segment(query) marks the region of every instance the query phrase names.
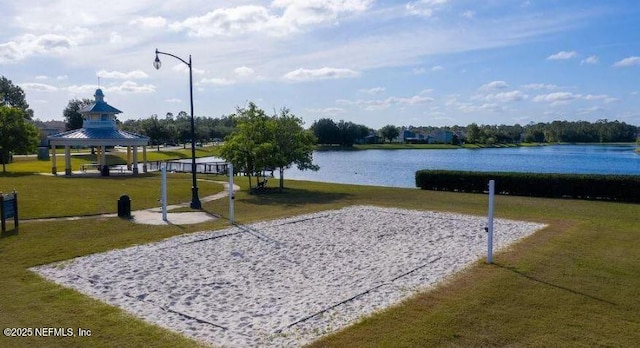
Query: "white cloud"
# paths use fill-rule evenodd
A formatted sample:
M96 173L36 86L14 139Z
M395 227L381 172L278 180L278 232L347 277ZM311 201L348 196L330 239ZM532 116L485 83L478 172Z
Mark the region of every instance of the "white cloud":
M181 103L182 101L181 99L175 98L169 98L171 99L166 99L165 102L170 103Z
M386 89L383 87L372 87L374 88L366 89L360 89L359 92L370 94L378 94L383 93Z
M113 44L121 43L123 41L122 37L119 33L115 32L112 32L110 35L109 42Z
M55 55L65 53L77 45L75 41L71 40L69 37L55 34L46 34L37 36L32 34L26 34L19 37L15 40L0 44L0 63L15 63L34 55L38 55L51 54Z
M93 95L96 90L96 86L92 84L93 85L88 85L84 84L86 85L71 85L64 88L64 90L65 90L69 92L73 95L80 96Z
M199 82L202 84L208 85L225 86L232 85L236 83L236 81L234 80L223 78L204 78Z
M235 74L240 77L246 77L250 76L254 74L254 69L244 66L240 66L242 67L235 68L234 71Z
M148 74L140 70L136 70L125 73L124 72L100 70L96 74L97 77L108 79L119 79L124 80L137 79L141 79L148 78Z
M581 61L581 65L588 64L597 64L599 61L599 57L595 55L592 55Z
M51 85L40 83L24 83L19 86L26 91L34 91L49 92L56 91L59 89L56 87Z
M592 100L604 100L609 98L609 96L605 95L593 95L589 94L585 96L584 95L583 99L591 101Z
M434 65L431 69L431 71L435 72L438 71L444 70L444 67L443 67L439 65L435 66Z
M39 75L34 78L37 80L47 80L48 78L48 76L44 75Z
M271 8L254 5L247 5L228 8L218 8L203 15L190 17L181 22L170 23L169 27L175 31L186 31L189 36L200 37L227 36L233 36L259 32L274 36L281 36L301 31L310 26L328 23L336 23L341 16L365 11L371 4L373 0L315 0L305 1L283 0L274 0L271 4ZM282 10L282 16L277 15L273 9Z
M417 0L419 1L411 2L407 3L406 10L409 14L418 16L427 17L431 17L438 8L448 2L448 0Z
M632 56L621 60L613 64L613 67L623 67L640 66L640 57L636 56Z
M188 73L189 69L189 68L186 64L182 63L178 63L171 67L172 71ZM201 75L205 74L205 70L201 69L195 68L192 66L192 73L195 74Z
M547 57L547 60L566 60L571 59L577 57L577 52L573 51L561 51Z
M68 75L59 75L55 78L60 81L68 80Z
M363 109L371 111L375 110L379 110L386 109L394 105L401 106L412 106L425 104L434 101L434 99L429 97L419 95L415 95L410 97L389 97L385 99L368 100L364 100L360 99L354 101L342 99L337 100L336 103L344 105L356 105Z
M140 17L136 19L129 22L129 24L140 26L146 28L161 28L166 26L167 25L167 21L165 18L158 16L154 17Z
M282 9L284 11L280 19L280 25L284 25L290 27L300 28L311 25L326 23L335 23L341 15L345 15L364 12L371 6L374 0L308 0L304 1L294 0L274 0L271 4L272 7Z
M139 85L133 81L124 81L121 85L117 86L110 86L105 89L105 93L107 92L122 93L150 93L155 92L155 86L150 84Z
M265 7L251 5L249 6L240 6L232 8L221 8L207 13L201 16L190 17L181 22L176 22L169 25L170 28L175 31L186 31L189 36L200 37L227 36L239 35L249 32L256 32L268 29L269 23L275 20Z
M584 108L578 109L577 112L578 115L584 115L594 113L600 113L605 111L605 109L601 107L597 106L592 106L594 107Z
M333 107L326 107L328 108L316 109L307 109L305 110L309 113L315 114L319 114L326 117L329 117L341 114L345 114L346 112L347 111L343 108Z
M475 17L475 12L470 10L467 10L460 15L465 18L471 19Z
M426 73L426 69L423 67L419 67L421 68L414 68L413 71L414 74L418 75Z
M516 90L514 91L504 92L493 94L489 94L485 96L486 101L508 102L521 101L527 99L528 95L525 94L520 91Z
M489 111L498 113L504 111L503 107L495 103L486 103L478 106L467 103L460 103L456 105L461 112L468 113L474 113L480 111Z
M575 94L568 92L556 92L552 93L543 95L539 95L533 98L533 102L549 102L553 105L568 103L581 98L583 96L579 94Z
M521 87L525 89L538 90L557 90L559 87L556 85L552 84L534 83L535 84L530 84L524 85Z
M334 68L325 67L318 69L306 69L300 68L287 73L282 77L286 80L302 82L303 81L311 81L331 79L353 78L359 76L358 72L350 69Z
M607 104L615 102L620 100L617 98L611 97L607 95L604 94L600 95L595 95L587 94L589 95L583 96L584 101L585 100L590 101L596 101L600 100Z
M479 87L479 90L484 91L491 91L500 90L508 88L508 84L504 81L493 81L491 82L486 84Z

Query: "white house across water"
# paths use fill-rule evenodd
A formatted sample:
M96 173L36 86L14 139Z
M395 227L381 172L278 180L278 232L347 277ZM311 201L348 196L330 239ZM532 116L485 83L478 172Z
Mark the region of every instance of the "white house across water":
M127 146L127 168L134 174L138 174L138 148L142 145L143 159L143 172L147 171L146 147L149 142L149 137L117 129L115 115L122 112L104 101L104 95L102 89L97 89L94 96L95 102L79 110L83 117L83 128L68 131L47 137L51 146L51 152L52 174L57 175L56 147L64 147L65 151L64 157L65 161L65 175L72 175L70 150L72 146L97 147L97 167L103 176L109 176L109 167L106 160L106 147Z

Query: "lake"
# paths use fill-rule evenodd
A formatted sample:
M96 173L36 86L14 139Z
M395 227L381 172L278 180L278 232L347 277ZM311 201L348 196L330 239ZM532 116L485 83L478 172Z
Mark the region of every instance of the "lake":
M636 145L552 145L550 146L476 149L428 150L414 149L388 150L330 151L315 151L313 155L314 163L320 166L319 172L299 171L296 167L285 171L285 179L292 179L339 183L415 188L415 171L422 169L435 169L481 171L556 173L613 174L640 175L640 156L634 152Z

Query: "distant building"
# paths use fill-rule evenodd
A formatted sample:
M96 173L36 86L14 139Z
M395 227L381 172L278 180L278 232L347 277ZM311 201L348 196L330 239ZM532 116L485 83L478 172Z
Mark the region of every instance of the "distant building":
M430 133L428 141L428 143L433 144L453 144L454 132L447 130L439 129Z

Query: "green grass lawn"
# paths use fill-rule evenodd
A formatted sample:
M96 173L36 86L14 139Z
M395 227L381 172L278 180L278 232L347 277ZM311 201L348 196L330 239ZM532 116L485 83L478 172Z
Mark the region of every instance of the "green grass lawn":
M601 202L500 196L495 198L497 217L543 222L550 226L496 256L494 265L488 265L481 261L433 290L417 296L313 344L317 347L541 346L593 346L632 347L640 340L640 205ZM22 221L19 233L5 233L0 240L0 327L64 327L91 329L92 337L0 338L0 346L118 347L129 346L192 347L196 342L137 319L118 309L47 281L28 271L28 267L162 239L170 236L228 226L224 219L197 225L143 226L117 218L94 217L75 221ZM257 195L246 194L247 179L241 176L235 180L245 191L236 194L236 222L246 223L359 204L367 204L412 209L447 211L478 215L486 214L487 197L483 195L294 181L286 181L286 192ZM21 217L37 217L66 215L95 214L115 207L115 200L102 209L98 202L107 199L107 190L99 194L104 183L121 184L115 179L54 178L37 175L0 176L0 189L5 191L19 185ZM159 190L158 177L152 175L122 180L133 197L133 209L153 204ZM185 175L170 179L170 189L176 197L188 202L190 185ZM226 199L202 204L205 211L227 217ZM220 191L219 184L200 182L202 190ZM91 186L79 196L75 194L80 186ZM28 195L37 195L37 200L29 202Z

